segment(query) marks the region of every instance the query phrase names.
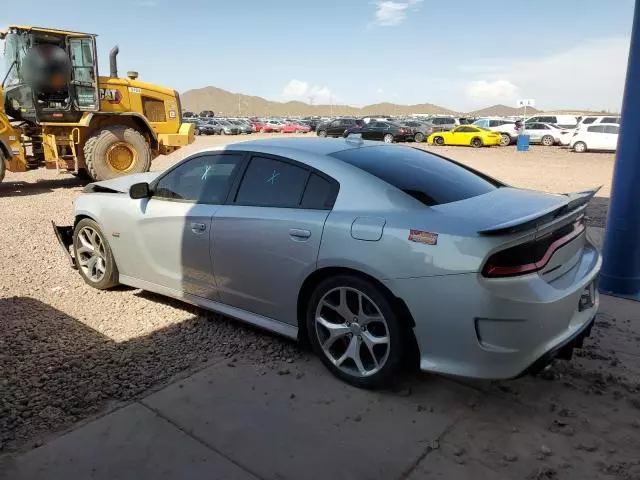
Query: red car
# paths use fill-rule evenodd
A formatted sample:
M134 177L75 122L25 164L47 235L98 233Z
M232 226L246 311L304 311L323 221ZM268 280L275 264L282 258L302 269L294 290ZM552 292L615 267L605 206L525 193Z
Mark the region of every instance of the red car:
M281 133L308 133L311 128L305 125L294 122L288 122L280 128Z

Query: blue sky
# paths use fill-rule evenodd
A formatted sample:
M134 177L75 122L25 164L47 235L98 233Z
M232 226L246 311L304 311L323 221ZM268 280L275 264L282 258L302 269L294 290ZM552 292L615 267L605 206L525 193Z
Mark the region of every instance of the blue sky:
M535 98L539 108L582 108L619 110L622 96L634 0L548 0L495 2L472 0L312 0L199 0L181 1L159 0L112 0L108 1L56 0L56 9L43 0L23 0L3 5L0 28L10 24L29 24L97 33L101 74L108 73L107 53L116 42L120 45L119 71L138 70L143 80L170 86L180 91L209 85L279 101L297 99L308 102L361 105L383 101L399 103L433 103L459 110L469 110L497 103L513 104L519 98Z

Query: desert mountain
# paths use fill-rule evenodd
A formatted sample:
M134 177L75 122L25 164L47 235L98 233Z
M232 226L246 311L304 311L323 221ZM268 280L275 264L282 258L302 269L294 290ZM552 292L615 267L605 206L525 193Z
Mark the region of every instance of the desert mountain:
M389 103L382 103L365 106L361 108L345 105L311 105L307 103L297 101L281 102L270 101L261 97L234 93L214 87L204 87L204 88L189 90L181 94L182 109L198 113L204 110L213 110L216 115L239 116L301 116L324 115L405 115L417 113L430 114L453 114L458 113L433 104L401 105Z
M519 108L511 107L501 104L496 105L468 113L469 116L474 117L506 116L520 116L524 114L524 108ZM540 111L536 109L529 106L526 110L527 114L533 114Z

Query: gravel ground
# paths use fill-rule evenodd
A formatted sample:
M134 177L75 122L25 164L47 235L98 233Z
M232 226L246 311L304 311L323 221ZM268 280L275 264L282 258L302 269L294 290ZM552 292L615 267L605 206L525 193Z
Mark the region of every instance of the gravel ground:
M55 171L40 170L21 174L8 173L0 189L0 242L3 246L0 263L0 453L36 445L77 421L105 411L185 373L191 372L224 355L229 361L246 360L267 371L307 358L308 354L290 342L193 307L127 287L104 293L87 287L69 266L52 232L50 220L62 225L72 223L72 201L83 185L72 177L57 175ZM629 422L640 417L638 344L628 347L625 341L640 341L640 333L620 319L602 317L593 338L573 363L565 362L546 375L545 393L540 394L540 378L478 387L481 391L497 392L511 405L533 405L540 400L560 411L563 404L586 404L589 411ZM514 148L475 149L421 146L442 153L514 185L556 192L577 191L604 185L589 214L592 225L604 225L610 189L613 154L574 154L558 148L533 147L530 152L517 154ZM247 137L199 137L196 144L154 162L154 169L161 169L202 146L246 139ZM634 469L634 455L620 457L618 470L626 475ZM622 452L637 444L637 435L632 442L620 432L617 448ZM549 427L563 429L574 420L560 420ZM615 353L623 343L626 353L621 359ZM542 472L537 478L557 478L551 474ZM527 423L526 415L517 421Z

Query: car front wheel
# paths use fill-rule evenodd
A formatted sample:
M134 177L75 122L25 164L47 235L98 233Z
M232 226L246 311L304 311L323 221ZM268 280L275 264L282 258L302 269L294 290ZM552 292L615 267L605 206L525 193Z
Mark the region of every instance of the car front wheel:
M552 136L548 135L545 135L541 140L542 145L547 146L553 146L555 142L555 140Z
M573 149L576 153L583 153L587 151L587 147L585 143L580 141L575 143Z
M386 143L392 143L394 142L394 138L392 134L385 134L383 138L383 141Z
M403 333L397 316L383 292L378 287L368 280L353 275L340 275L325 280L318 285L311 297L307 311L307 329L311 344L315 352L330 371L340 378L357 387L364 388L379 388L388 386L400 369L404 346Z
M441 146L445 144L445 142L444 138L440 136L436 136L435 138L434 136L433 143L436 145Z
M511 138L509 134L503 133L501 136L500 145L503 146L509 146L511 143Z
M417 142L423 142L425 138L424 134L420 132L419 132L414 135L414 141Z
M327 136L327 132L324 130L319 130L317 133L318 136L321 137L325 137Z
M118 284L119 275L116 263L108 243L104 234L97 223L93 220L88 218L83 218L76 226L74 230L73 243L75 262L82 277L87 284L97 289L108 289Z

